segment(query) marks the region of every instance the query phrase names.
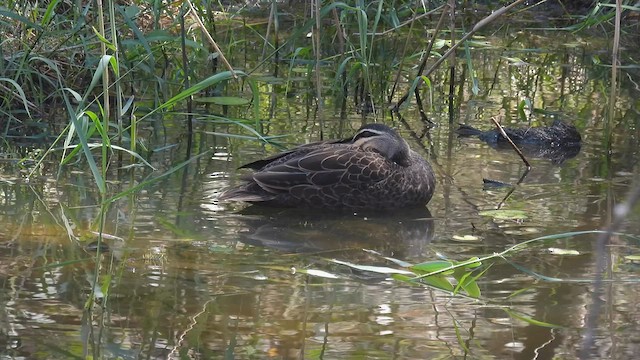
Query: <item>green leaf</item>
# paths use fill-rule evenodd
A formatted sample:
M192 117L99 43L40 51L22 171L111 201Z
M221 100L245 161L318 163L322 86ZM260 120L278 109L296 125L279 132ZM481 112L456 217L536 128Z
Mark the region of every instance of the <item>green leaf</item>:
M401 274L392 274L391 277L396 280L404 282L414 286L418 286L424 284L426 284L434 287L440 289L447 291L453 291L454 288L450 281L443 276L439 275L436 275L420 279L421 280L415 280L415 278Z
M463 262L458 262L454 263L457 265L459 264L477 260L476 262L469 263L464 265L465 268L469 269L476 268L482 265L482 262L478 260L480 259L477 257L472 257L467 260Z
M426 274L448 268L454 265L452 262L440 260L431 261L425 262L411 266L409 269L415 272L418 272ZM452 270L441 273L444 274L452 274L454 270Z
M211 150L207 150L202 153L195 156L179 164L168 170L162 174L150 179L144 181L132 187L130 187L126 190L121 192L106 200L105 199L105 203L110 203L115 201L123 197L138 191L143 188L161 179L174 173L189 164L193 162L207 154L211 153Z
M469 296L476 298L480 296L480 290L475 280L471 275L473 273L465 271L461 269L457 269L456 274L455 272L454 276L458 282L458 283L454 290L454 293L457 293L461 287Z
M404 282L414 286L420 286L420 283L411 276L409 276L401 274L391 274L391 277L396 280Z
M506 308L501 309L506 312L508 315L512 317L526 322L533 325L550 328L561 328L562 326L537 320L525 315L519 314Z
M182 91L168 100L153 111L161 110L170 108L179 102L201 91L208 87L233 78L233 74L229 71L225 71L214 75L207 78L194 85L189 88ZM246 76L245 72L239 71L235 71L236 76ZM251 90L254 90L253 85Z
M94 33L103 44L105 44L106 47L115 52L116 51L117 51L116 47L114 46L112 42L111 42L107 39L94 27L92 27Z
M26 96L21 86L15 81L9 78L2 77L4 78L0 78L0 81L5 81L9 83L14 86L15 89L18 94L24 105L24 109L25 109L29 117L31 118L31 115L29 111L28 101Z
M521 100L523 101L520 101L517 107L518 115L521 121L527 121L527 117L525 112L525 108L526 104L525 100Z
M110 274L105 274L102 278L102 283L100 288L101 288L102 293L106 296L108 295L111 283L112 278Z
M429 276L421 279L421 281L427 284L443 290L449 291L453 291L454 287L449 280L445 277L439 274L437 275Z
M43 27L48 25L48 24L51 19L55 14L55 10L57 6L60 2L60 0L54 0L49 3L40 23Z
M35 28L33 29L41 30L43 29L40 25L35 23L31 21L27 18L12 11L8 11L1 9L0 10L0 17L6 17L15 20L24 24L28 27Z

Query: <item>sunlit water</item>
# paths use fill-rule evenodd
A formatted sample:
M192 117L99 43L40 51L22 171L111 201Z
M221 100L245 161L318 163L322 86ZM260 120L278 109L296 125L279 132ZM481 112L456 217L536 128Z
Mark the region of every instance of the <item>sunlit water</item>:
M461 260L489 255L538 236L604 228L640 173L638 93L624 78L613 119L608 119L606 69L592 65L589 54L600 51L571 41L546 39L550 47L537 52L473 51L481 94L472 95L468 80L457 98L453 125L448 125L446 84L435 85L429 116L438 125L430 130L420 121L414 104L402 111L404 120L381 114L378 119L396 127L412 146L433 164L438 179L436 194L426 210L377 214L309 212L250 208L236 204L220 204L216 198L225 188L240 181L239 165L277 151L254 142L218 137L200 132L200 146L213 151L183 171L150 185L134 197L117 200L107 216L108 249L97 264L89 244L95 240L99 213L93 182L85 169L75 167L55 182L55 165L46 165L30 183L23 180L27 171L7 162L2 166L0 208L0 348L1 359L136 358L398 358L407 359L458 358L575 359L583 339L586 317L592 302L596 234L535 243L505 258L485 261L488 270L477 280L482 293L479 299L423 286L412 286L386 275L337 264L332 259L363 265L401 267L384 257L415 263L442 258ZM519 127L517 105L525 97L549 113L531 115L543 125L557 116L578 126L584 140L580 153L558 164L545 159L531 159L532 170L507 198L510 187L483 189L483 178L516 184L526 168L513 150L498 151L475 139L459 139L452 132L460 121L489 130L491 116L505 115L503 122ZM640 345L640 309L637 302L637 265L628 256L640 253L637 239L614 235L607 248L603 302L595 332L597 349L602 358L624 359L633 357ZM278 91L271 121L265 130L268 135L294 134L281 140L289 146L319 139L320 124L307 109L305 95L286 98ZM347 137L364 122L374 121L374 114L362 118L349 103L346 119L327 103L325 137ZM150 160L161 172L184 160L184 140L169 131L169 143L182 141L178 151L162 151ZM478 213L498 208L523 211L527 218L499 220ZM636 208L619 231L640 236L640 214ZM128 173L109 184L114 192L126 189L133 180ZM198 123L201 131L239 131L235 129ZM607 121L612 125L612 144L609 152L604 134ZM511 64L504 58L517 55L528 64ZM577 250L577 254L552 254L549 249ZM97 303L84 311L92 290ZM133 177L140 182L149 174L141 170ZM444 83L443 73L434 77L434 84Z

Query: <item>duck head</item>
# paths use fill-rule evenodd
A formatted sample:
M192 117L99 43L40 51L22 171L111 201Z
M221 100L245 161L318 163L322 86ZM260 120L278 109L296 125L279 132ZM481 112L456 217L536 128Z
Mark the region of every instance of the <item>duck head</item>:
M406 141L401 137L391 128L382 124L367 124L360 128L356 133L352 139L352 143L365 151L372 151L376 152L399 165L406 167L410 165L410 159L409 155L410 149Z

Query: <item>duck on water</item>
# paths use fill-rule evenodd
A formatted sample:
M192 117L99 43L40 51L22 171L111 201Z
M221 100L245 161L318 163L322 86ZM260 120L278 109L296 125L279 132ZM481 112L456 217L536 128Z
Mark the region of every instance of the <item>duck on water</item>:
M283 207L293 207L339 209L392 209L425 206L432 197L435 187L435 179L433 171L428 162L409 147L408 143L391 128L381 124L368 124L360 128L353 137L341 140L325 141L302 145L270 157L241 166L255 171L244 177L244 183L223 193L218 200L237 201Z
M581 146L581 136L575 127L560 120L555 120L551 126L530 127L520 128L512 128L504 127L503 129L509 137L526 155L534 157L548 159L555 163L561 163L565 160L574 157L579 153ZM462 137L476 136L487 144L496 149L511 148L507 140L498 129L484 131L462 124L456 131Z

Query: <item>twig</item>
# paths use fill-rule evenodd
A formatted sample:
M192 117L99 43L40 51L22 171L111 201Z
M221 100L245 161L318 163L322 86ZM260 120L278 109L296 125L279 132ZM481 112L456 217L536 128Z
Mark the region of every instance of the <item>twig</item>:
M524 163L527 167L527 171L524 175L530 171L531 167L530 163L527 160L521 151L517 146L510 138L506 133L503 128L497 121L494 116L493 118L492 116L491 120L496 126L498 130L501 134L510 144L523 161Z
M234 78L235 79L239 78L238 77L231 65L227 60L215 41L212 37L199 17L195 8L190 0L186 0L189 6L195 20L209 42L213 46L215 50L219 55L220 58L225 66L231 73Z

